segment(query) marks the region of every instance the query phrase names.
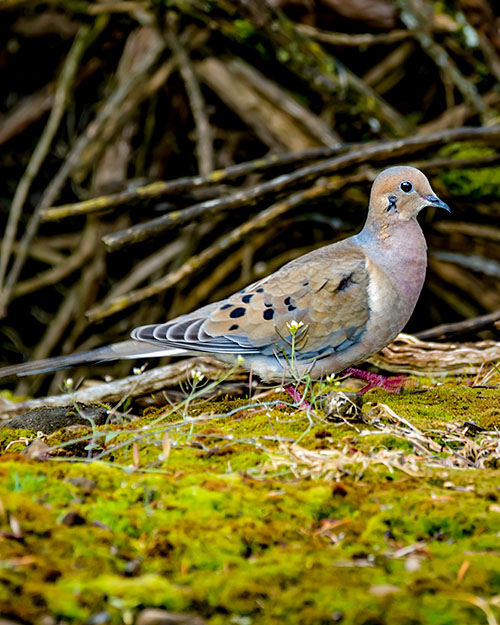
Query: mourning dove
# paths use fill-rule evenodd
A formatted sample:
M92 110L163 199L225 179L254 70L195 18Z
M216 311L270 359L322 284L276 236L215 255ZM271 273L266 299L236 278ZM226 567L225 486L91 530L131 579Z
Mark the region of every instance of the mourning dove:
M413 311L422 288L426 272L427 250L425 239L416 217L425 206L436 206L449 211L449 207L435 195L425 175L417 169L406 166L388 168L378 175L372 186L367 221L359 234L313 251L290 262L274 273L227 298L167 322L138 327L132 331L130 340L94 350L0 369L0 377L12 374L27 375L84 363L129 358L207 353L227 362L241 361L242 365L267 381L290 380L308 374L314 379L341 371L365 360L387 345L404 327Z

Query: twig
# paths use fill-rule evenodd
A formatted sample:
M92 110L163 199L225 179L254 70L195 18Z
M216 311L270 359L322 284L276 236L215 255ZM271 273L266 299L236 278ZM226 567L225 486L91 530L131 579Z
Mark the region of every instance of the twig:
M489 225L464 222L442 221L440 222L436 222L432 225L437 231L449 234L457 233L469 237L475 237L500 242L500 231L496 225Z
M139 242L185 224L195 219L212 215L219 211L234 209L244 205L250 205L263 196L272 193L276 193L324 175L330 175L335 172L358 164L397 159L434 146L453 141L481 140L496 141L500 140L500 125L487 128L464 128L452 129L421 137L412 137L390 141L375 142L352 150L345 154L304 167L295 171L217 199L206 201L177 211L171 212L149 221L131 227L124 231L108 234L103 237L104 244L112 251L130 244Z
M108 100L105 107L101 110L94 121L90 123L84 134L79 137L70 153L55 176L47 187L39 203L32 214L20 243L19 251L12 268L7 278L4 290L0 294L0 317L6 315L6 310L14 285L17 280L25 261L29 246L37 232L42 212L52 204L58 196L68 176L74 168L79 165L81 156L96 135L100 133L105 124L114 114L131 91L137 87L144 79L144 75L156 61L164 47L163 42L159 42L142 61L136 71L129 80L120 85ZM90 34L89 39L94 37L107 22L107 18L99 17L96 22Z
M248 17L259 31L263 31L276 49L282 52L283 64L305 81L314 92L320 93L337 101L354 100L354 105L361 116L368 121L377 120L379 128L387 130L392 136L408 136L413 128L401 114L333 56L329 54L316 42L303 33L299 33L294 23L282 14L276 11L264 0L255 0L251 3L244 0L238 0L237 5L242 14ZM340 98L339 94L348 95Z
M0 117L0 145L8 141L17 135L21 133L51 110L54 104L56 85L55 81L47 84L42 88L25 97L8 113ZM102 61L94 57L82 66L77 76L75 76L76 85L79 86L94 74L102 66Z
M462 126L466 120L477 114L475 110L468 102L464 102L446 110L437 117L429 122L420 126L417 133L422 136L427 134L431 134L446 129ZM497 110L500 100L500 96L494 89L483 95L482 98L486 107L493 110Z
M246 162L213 172L207 176L188 176L165 182L157 182L131 190L71 204L48 208L44 211L42 220L49 221L107 210L128 204L164 196L231 180L235 178L264 170L333 156L347 151L346 157L358 150L367 150L365 158L376 158L379 150L381 157L393 155L397 158L406 152L408 154L444 143L471 140L480 141L497 140L500 136L500 126L493 126L489 128L447 128L438 132L425 134L425 136L391 142L382 141L373 143L369 146L358 144L345 144L340 146L316 148L295 154L274 155ZM105 243L112 249L117 249L126 244L146 239L156 231L159 233L187 222L189 218L184 220L177 210L177 218L171 226L162 224L163 218L169 223L171 218L167 215L127 231L127 235L122 238L120 231L106 238ZM282 177L279 176L277 188L271 187L270 192L279 190ZM143 234L138 234L143 228L148 230ZM363 162L359 157L356 162ZM348 157L346 166L350 164Z
M97 232L95 227L87 227L83 233L80 244L74 253L64 259L60 264L34 277L18 283L14 287L12 293L12 299L18 298L51 285L57 284L77 270L91 257L94 252L97 238Z
M189 311L193 310L209 298L219 297L219 287L227 291L234 291L236 285L232 282L228 280L228 276L240 266L242 265L250 247L254 251L262 246L271 238L275 236L272 230L266 229L258 236L253 236L246 245L236 249L233 253L225 259L223 263L218 263L208 277L196 284L196 289L192 289L184 301L184 308ZM250 280L244 278L244 284L248 284Z
M32 123L40 119L46 112L50 111L54 103L54 93L55 87L54 83L49 83L48 85L24 98L8 115L3 115L0 121L0 145L8 141L13 137L17 135ZM35 153L34 151L32 158L34 158Z
M446 374L475 373L483 367L485 363L493 363L498 361L500 357L500 342L494 341L482 341L466 343L443 343L424 341L407 334L400 334L395 340L376 355L370 358L368 362L388 371L400 373L410 373L416 375L433 375Z
M183 248L184 243L181 239L177 239L154 253L135 265L132 271L120 281L115 284L109 293L110 298L124 294L131 290L147 279L154 273L163 269L173 258L181 253Z
M402 8L401 18L407 27L412 31L413 35L423 49L434 62L443 74L443 77L458 89L461 93L465 101L469 103L479 115L484 118L487 112L485 105L472 82L465 78L458 69L446 50L432 39L432 32L428 26L428 22L420 7L415 6L414 0L398 0Z
M221 237L213 244L183 264L180 268L154 283L123 296L111 299L105 306L99 305L88 311L87 315L93 321L107 317L136 303L170 288L202 267L215 257L235 244L245 239L250 233L267 226L278 217L295 206L299 205L305 201L315 198L338 189L348 183L365 179L367 173L326 179L321 184L296 193L283 200L276 203L236 228L230 233Z
M363 75L363 79L369 86L373 86L377 85L377 91L380 91L380 82L390 73L396 71L402 71L404 74L404 65L406 60L414 50L414 43L406 41L395 49L391 51L388 55L373 67L372 67Z
M0 417L5 419L41 407L50 407L71 406L75 403L89 404L118 401L126 397L135 397L161 390L168 386L175 386L189 378L194 367L208 379L216 379L220 372L230 370L229 366L209 357L198 357L180 361L176 363L157 368L119 380L78 390L74 392L55 396L21 402L12 402L0 397ZM235 373L230 376L240 378L241 374Z
M26 170L17 187L10 210L0 256L0 318L4 315L13 285L17 278L25 258L32 236L20 244L14 266L11 271L12 277L4 289L4 281L16 234L21 213L30 189L31 185L48 153L50 146L59 126L68 102L82 56L94 37L97 27L91 31L87 25L81 26L64 63L54 96L54 103L47 123L29 162ZM39 211L35 211L30 220L27 230L35 234L39 219Z
M341 141L320 120L298 102L284 89L268 79L261 73L239 59L224 60L212 56L204 59L196 64L196 70L199 76L225 103L240 118L250 127L261 142L274 152L282 153L301 151L317 145L338 145Z
M338 134L331 130L329 126L307 108L297 101L295 97L276 82L270 79L240 58L233 58L226 65L235 74L245 78L260 93L280 110L289 115L295 123L304 128L320 145L327 145L333 147L341 146L342 142Z
M475 273L482 273L500 280L500 264L497 260L491 259L475 254L466 254L444 250L432 250L429 255L445 262L450 262L470 270Z
M197 155L199 172L203 177L208 175L214 170L214 160L212 136L212 132L206 111L206 107L197 77L194 71L189 57L184 47L176 34L174 21L171 13L169 23L170 27L167 36L167 41L174 54L179 70L184 82L195 124L197 139Z
M75 203L47 208L42 215L42 221L51 221L79 215L102 211L133 203L142 202L148 199L155 199L210 185L225 182L243 176L265 170L297 164L330 156L344 152L361 144L344 144L336 147L320 147L292 154L274 154L214 171L206 176L186 176L174 180L157 182L131 190L99 197Z
M133 0L114 0L116 1L106 2L104 4L98 3L89 3L87 6L87 11L89 15L98 15L104 13L125 13L129 14L138 11L148 11L151 7L149 2Z
M71 289L58 309L56 315L52 318L50 323L46 327L43 336L30 355L31 359L43 358L47 358L57 343L60 342L73 316L79 305L78 292L77 284L71 288ZM35 395L43 381L43 377L39 376L32 380L21 379L15 390L16 396Z
M422 340L442 339L470 332L475 332L491 325L500 319L500 309L496 311L472 318L453 323L441 324L432 328L419 332L413 335Z
M407 30L393 30L387 33L375 34L368 33L364 34L352 34L337 32L325 31L306 24L297 24L296 27L298 32L308 36L315 40L337 46L348 47L356 47L369 46L379 44L391 44L395 42L410 38L412 34Z
M453 263L439 260L434 256L429 256L429 266L435 274L445 281L451 284L465 295L470 297L470 293L474 293L474 300L487 310L494 311L500 308L500 294L496 288L485 288L484 282L471 271L463 268Z

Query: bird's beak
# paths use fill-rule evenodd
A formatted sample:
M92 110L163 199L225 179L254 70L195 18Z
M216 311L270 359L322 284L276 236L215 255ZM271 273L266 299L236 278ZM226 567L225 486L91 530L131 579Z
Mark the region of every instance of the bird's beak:
M423 200L424 200L429 203L429 205L438 207L447 211L447 212L451 212L449 206L437 197L433 195L427 195L425 196L421 196Z

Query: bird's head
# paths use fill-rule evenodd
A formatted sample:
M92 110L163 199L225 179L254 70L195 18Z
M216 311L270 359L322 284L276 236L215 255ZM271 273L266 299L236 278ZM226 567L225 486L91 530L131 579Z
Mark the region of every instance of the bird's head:
M450 212L448 205L438 198L433 191L427 178L420 170L409 166L395 166L382 171L375 180L372 187L370 199L370 215L383 223L390 223L396 221L407 221L415 218L422 209L428 206L435 206Z

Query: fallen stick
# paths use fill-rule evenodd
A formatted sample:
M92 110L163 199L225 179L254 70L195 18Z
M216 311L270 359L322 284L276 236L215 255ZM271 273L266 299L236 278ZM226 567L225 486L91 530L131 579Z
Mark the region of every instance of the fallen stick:
M131 398L156 392L168 387L176 386L180 383L189 379L194 369L206 378L214 380L223 372L232 379L236 378L234 373L228 374L232 367L209 357L197 357L187 359L171 364L146 371L142 373L107 383L97 384L89 388L83 388L73 392L20 402L13 402L0 397L0 419L6 419L39 408L72 406L76 403L87 404L105 403L121 401L125 398ZM235 375L240 377L241 373Z

